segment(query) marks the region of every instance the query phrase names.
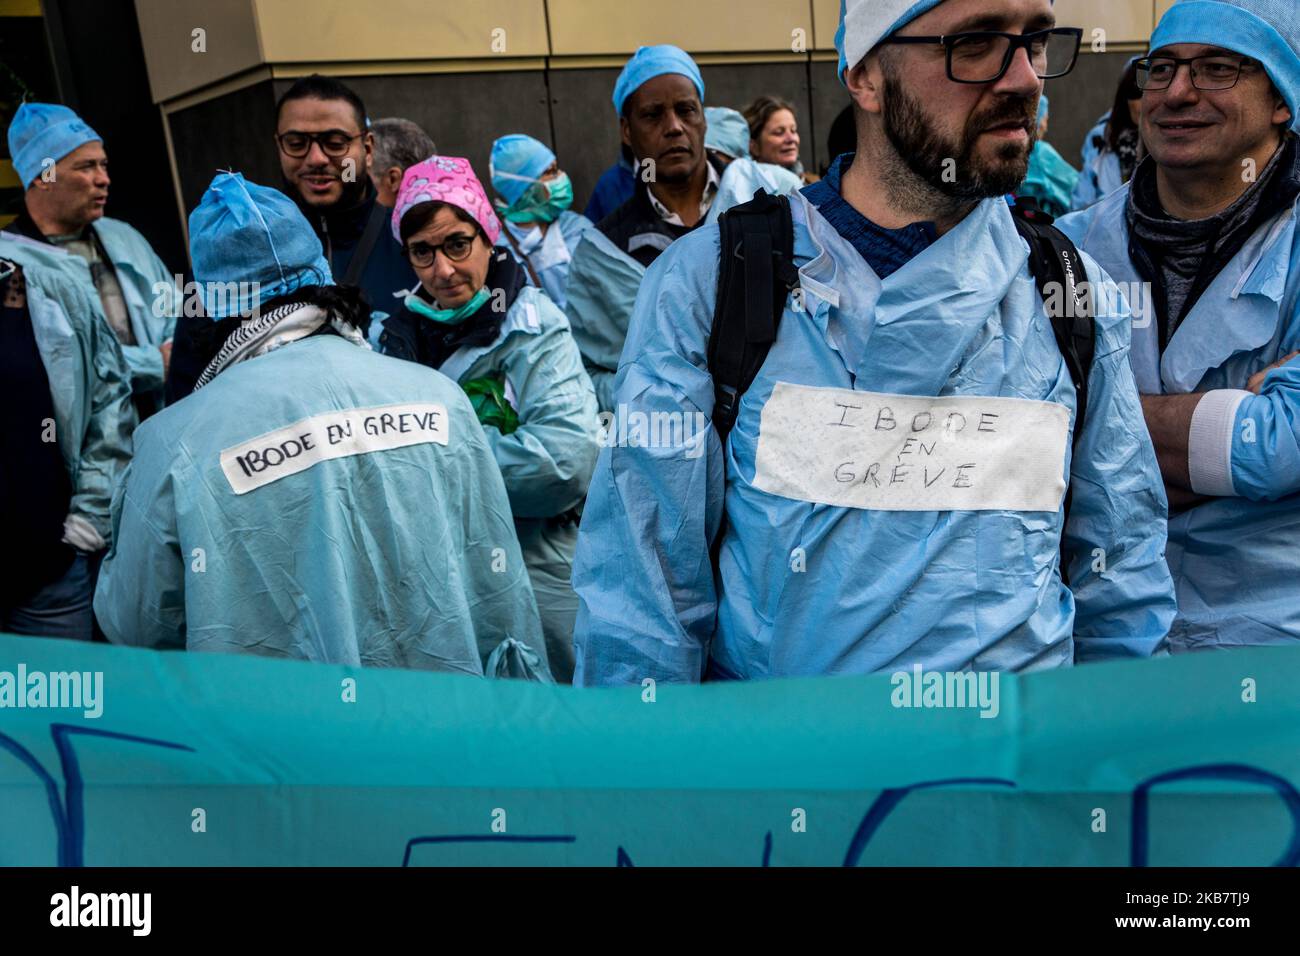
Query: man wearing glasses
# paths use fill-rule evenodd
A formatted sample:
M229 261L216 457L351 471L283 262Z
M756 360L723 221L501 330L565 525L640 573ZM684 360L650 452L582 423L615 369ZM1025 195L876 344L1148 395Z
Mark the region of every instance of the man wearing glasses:
M368 173L368 158L375 147L363 103L354 90L331 78L315 75L298 80L284 95L278 104L276 141L287 192L293 197L320 239L335 276L341 284L361 286L373 311L388 314L398 311L407 292L416 285L416 277L386 226L391 210L379 203Z
M282 191L295 201L320 241L337 284L361 287L371 309L370 344L376 346L384 318L400 310L403 297L418 283L414 271L386 226L391 210L380 203L368 172L368 159L374 148L374 135L369 131L365 107L359 96L343 83L328 77L313 75L297 80L278 101L275 142L283 177ZM178 321L166 395L169 405L188 395L229 330L201 316L183 315Z
M1114 656L1146 656L1158 649L1174 613L1173 589L1164 559L1166 501L1128 360L1128 308L1098 309L1087 413L1078 443L1070 441L1077 395L1028 266L1028 252L1004 198L1026 175L1043 80L1070 72L1082 31L1057 29L1050 0L847 0L837 34L841 74L853 101L858 149L791 200L798 288L787 300L772 348L743 397L725 448L711 428L703 436L707 451L628 444L603 450L589 491L573 578L581 603L575 637L578 685L901 671L1031 670ZM682 409L708 420L716 402L707 357L717 295L720 231L708 226L676 241L650 268L641 290L617 382L616 402L649 419ZM1085 257L1088 278L1114 303L1113 284Z
M1300 365L1300 239L1296 227L1300 164L1295 133L1300 103L1300 24L1292 0L1185 0L1172 6L1151 38L1152 54L1138 63L1137 82L1143 92L1141 130L1150 155L1137 169L1131 184L1060 225L1117 280L1145 285L1146 309L1134 308L1131 359L1170 501L1168 561L1178 590L1179 614L1170 632L1170 650L1291 643L1300 637Z

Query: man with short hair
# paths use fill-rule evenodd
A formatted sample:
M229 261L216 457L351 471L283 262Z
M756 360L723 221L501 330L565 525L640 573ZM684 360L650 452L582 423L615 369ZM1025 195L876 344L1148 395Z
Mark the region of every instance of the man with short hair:
M1004 195L1025 177L1043 80L1070 71L1082 31L1057 29L1050 0L848 0L837 36L842 77L854 101L858 147L790 201L798 294L787 294L775 339L743 397L724 445L714 427L716 372L708 359L719 286L720 231L709 225L671 244L646 274L615 386L621 421L703 421L703 431L684 443L633 435L602 450L589 492L575 565L577 685L862 673L911 669L1026 671L1112 657L1147 656L1158 650L1174 612L1173 590L1163 557L1165 500L1127 359L1129 314L1117 294L1099 296L1115 307L1097 310L1086 414L1076 422L1079 397ZM1115 292L1102 270L1085 257L1081 264L1099 293Z
M635 155L636 181L632 197L597 223L597 230L589 230L573 253L566 292L566 313L603 412L613 409L613 384L642 273L671 243L704 223L718 190L724 165L722 159L709 156L705 143L704 84L697 65L686 52L672 45L640 47L621 72L613 91L613 105L619 117L623 144Z
M673 46L641 47L625 66L616 84L612 100L619 116L622 139L637 159L637 182L633 197L597 224L598 228L628 254L647 267L671 242L696 228L708 212L721 175L720 165L710 161L704 143L707 126L704 110L704 84L697 65L683 50Z
M363 289L371 311L368 339L376 347L384 318L400 310L403 299L419 280L386 225L392 209L381 203L369 174L375 143L362 99L351 89L336 79L316 74L297 80L277 103L277 127L274 138L283 177L282 191L294 200L320 240L337 283ZM167 399L172 403L190 394L199 375L215 355L214 325L203 316L183 316L178 324L176 358Z
M14 166L25 190L22 210L5 231L55 248L68 254L63 271L95 299L117 338L130 369L130 381L138 414L142 419L160 408L180 299L175 280L145 238L126 222L104 216L109 192L108 160L102 138L73 111L60 104L22 103L8 128L8 143Z
M1183 0L1170 8L1153 34L1150 55L1137 64L1137 86L1142 90L1141 135L1149 153L1127 185L1089 209L1061 220L1060 227L1130 291L1135 301L1131 360L1170 501L1168 560L1177 589L1180 610L1169 636L1171 651L1293 643L1300 638L1300 365L1300 235L1296 228L1300 196L1300 32L1293 3L1275 0Z
M360 96L336 79L314 74L296 81L277 103L277 129L275 137L286 187L319 237L339 284L361 286L373 311L389 314L418 280L386 226L391 210L380 202L368 174L375 143Z
M374 142L369 165L370 178L376 190L379 203L391 210L394 206L403 175L406 169L436 154L437 150L433 141L419 125L407 119L394 117L376 120L371 126Z

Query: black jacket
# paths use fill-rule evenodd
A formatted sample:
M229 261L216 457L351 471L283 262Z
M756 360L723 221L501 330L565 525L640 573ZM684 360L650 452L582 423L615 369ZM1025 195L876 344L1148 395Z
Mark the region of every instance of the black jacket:
M669 224L660 217L651 204L647 183L638 178L633 196L597 224L597 228L619 248L647 267L674 241L697 228ZM720 176L722 171L710 155L708 159Z
M301 210L320 240L336 284L342 284L371 215L382 217L382 226L357 283L363 291L372 310L390 315L398 310L406 292L414 288L418 280L400 245L393 236L390 223L392 210L378 203L375 191L368 181L365 190L359 199L349 202L345 200L323 212L298 202Z

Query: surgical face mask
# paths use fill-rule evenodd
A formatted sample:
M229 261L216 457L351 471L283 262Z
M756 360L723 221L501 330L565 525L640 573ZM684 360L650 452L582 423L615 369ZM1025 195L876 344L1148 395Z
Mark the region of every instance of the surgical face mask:
M560 214L571 207L573 200L573 191L571 181L566 173L562 172L550 180L534 180L503 173L496 173L497 178L521 178L533 184L512 206L499 208L503 217L511 222L527 222L538 221L546 223L554 222Z
M417 314L441 324L458 325L478 310L491 296L486 286L479 290L463 305L454 309L438 309L412 293L408 294L405 300L406 307Z

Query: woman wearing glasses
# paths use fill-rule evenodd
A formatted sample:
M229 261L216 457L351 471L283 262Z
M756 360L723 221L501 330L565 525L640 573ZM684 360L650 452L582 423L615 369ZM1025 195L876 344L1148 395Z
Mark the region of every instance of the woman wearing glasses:
M470 396L502 472L515 519L516 529L541 613L551 668L557 680L570 681L573 668L572 631L578 603L569 582L577 534L577 509L585 495L598 451L596 396L563 313L541 289L527 285L525 269L506 249L494 248L503 227L467 159L437 155L406 170L392 217L392 227L421 283L407 298L403 309L385 321L380 351L436 369L459 383Z

